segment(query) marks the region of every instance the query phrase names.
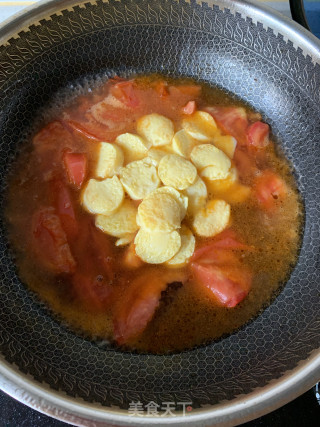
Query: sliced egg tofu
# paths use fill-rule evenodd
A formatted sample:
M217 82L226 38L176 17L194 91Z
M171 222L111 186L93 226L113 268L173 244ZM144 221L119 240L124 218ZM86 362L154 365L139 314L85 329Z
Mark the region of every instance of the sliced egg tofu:
M206 205L206 201L208 196L207 187L203 180L199 177L197 177L194 183L182 192L188 197L188 210L189 214L193 215L202 208Z
M183 129L177 132L176 132L172 140L172 148L175 153L183 157L188 158L189 158L192 150L195 144L195 143L192 137Z
M186 214L188 206L188 198L187 196L182 194L178 191L172 187L168 186L162 186L155 190L152 194L158 193L165 193L169 194L179 203L180 209L180 220L182 221L184 218Z
M95 171L96 178L104 178L111 177L118 172L123 165L124 160L124 156L121 148L114 144L104 142L100 142L98 149L98 158Z
M132 234L127 234L121 237L115 242L115 246L125 246L129 244L133 241L135 237L135 233L130 233Z
M137 223L145 230L151 232L169 232L181 227L180 226L181 220L181 209L180 204L175 197L168 193L160 193L154 192L141 202L138 208L138 214Z
M123 201L124 197L124 190L122 185L118 177L114 175L114 177L99 181L95 179L90 179L84 189L82 193L82 203L86 210L93 214L109 215L116 211L119 207Z
M202 144L195 147L194 148L191 153L191 159L193 163L197 168L200 172L200 175L209 179L223 179L227 177L231 166L231 162L227 155L213 145L209 144Z
M148 146L147 142L143 140L140 136L134 134L128 133L120 135L116 138L115 142L121 147L124 153L124 158L126 164L139 160L143 159L147 155L148 151Z
M144 261L151 264L160 264L165 262L171 259L179 250L181 246L181 239L180 235L177 231L173 231L165 233L161 232L150 232L143 229L140 229L137 234L134 241L136 254Z
M183 190L193 184L197 176L197 170L193 164L189 161L178 155L174 154L169 154L162 158L159 164L158 171L159 176L161 180L165 185L173 187L179 190Z
M212 237L221 232L228 226L230 219L230 205L223 200L212 200L207 203L207 206L196 213L193 220L193 227L196 234L202 237Z
M148 157L151 161L154 166L158 166L162 158L168 154L168 152L162 149L154 148L150 148L148 151Z
M194 252L195 246L195 238L190 229L183 225L180 231L181 242L181 246L179 250L173 258L166 262L166 266L167 265L171 267L180 268L186 265Z
M151 144L149 145L156 146L154 147L170 144L174 135L174 126L171 120L163 116L156 113L146 115L140 118L137 123L137 132Z
M213 144L219 149L225 153L228 157L232 159L237 145L237 140L233 137L229 135L218 135L220 136L215 136L213 140Z
M238 173L236 168L235 167L231 167L229 172L226 178L224 179L210 180L209 178L207 181L207 189L215 195L218 194L220 195L224 193L222 192L228 191L228 190L233 184L237 182L238 178Z
M185 131L193 138L199 141L206 142L211 142L218 129L216 123L212 116L208 113L203 111L196 111L195 113L187 117L182 120L182 126Z
M134 200L139 200L143 199L150 193L160 186L160 181L155 166L148 161L140 160L129 163L126 167L120 169L120 180L123 186L130 197Z
M138 226L136 222L137 209L130 200L125 199L120 207L113 213L107 216L103 215L96 215L95 225L105 233L112 236L118 237L122 237L129 234L134 233L138 230Z

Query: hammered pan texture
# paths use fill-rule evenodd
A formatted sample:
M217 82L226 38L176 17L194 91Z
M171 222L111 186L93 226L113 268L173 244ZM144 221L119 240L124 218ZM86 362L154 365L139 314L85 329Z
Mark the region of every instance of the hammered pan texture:
M0 149L1 201L2 207L7 172L12 158L39 108L60 88L85 75L98 73L163 72L176 76L185 75L218 85L234 93L254 106L272 127L274 135L282 141L283 148L293 165L306 210L303 242L298 262L282 292L262 315L233 335L208 346L168 356L138 355L99 346L75 335L56 321L19 280L8 247L4 224L1 220L0 255L1 280L0 285L0 346L2 355L23 372L69 395L105 405L127 408L130 401L178 402L193 401L193 408L232 399L264 385L296 366L318 347L320 328L319 312L320 236L319 232L320 202L320 68L282 36L249 19L204 3L169 0L124 0L111 2L88 2L69 10L64 10L32 26L0 48Z

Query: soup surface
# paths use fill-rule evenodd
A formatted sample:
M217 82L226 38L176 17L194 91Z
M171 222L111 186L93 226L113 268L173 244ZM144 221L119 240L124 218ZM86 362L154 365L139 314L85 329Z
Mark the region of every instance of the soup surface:
M106 340L125 348L154 353L179 351L209 342L234 331L257 314L268 304L288 275L297 255L301 222L301 207L289 165L277 151L270 137L269 127L256 112L220 90L186 80L170 80L156 75L125 80L115 77L68 99L43 122L15 160L9 180L6 215L10 238L21 280L48 304L53 313L75 330L91 339Z

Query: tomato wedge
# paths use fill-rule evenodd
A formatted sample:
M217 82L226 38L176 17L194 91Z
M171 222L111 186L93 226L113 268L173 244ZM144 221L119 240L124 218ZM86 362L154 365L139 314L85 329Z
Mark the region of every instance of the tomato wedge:
M183 114L189 115L193 114L196 110L196 105L195 101L189 101L182 109Z
M85 304L87 309L97 311L102 311L106 309L109 305L111 301L112 295L112 288L109 283L107 283L105 278L101 275L97 275L91 274L87 272L78 272L73 275L72 281L75 291L76 289L77 298Z
M210 113L224 132L231 135L236 138L239 143L243 145L247 145L247 135L248 121L246 112L244 108L238 107L223 107L218 106L214 107L207 107L206 111Z
M208 295L212 296L220 305L230 308L234 307L246 297L250 288L251 276L248 272L243 269L232 267L234 268L225 268L214 265L204 265L196 263L192 263L191 266L194 277L199 286L203 287L205 290L209 291Z
M72 255L68 244L66 235L63 229L59 216L55 213L55 209L51 207L47 208L42 208L33 215L32 223L33 243L34 251L42 265L57 274L64 273L72 273L75 269L76 263Z
M130 80L128 81L122 81L118 82L112 86L111 85L110 92L111 94L125 105L128 107L132 108L136 108L140 105L140 101L138 97L137 91L134 86L134 80Z
M271 213L276 208L278 199L285 196L287 191L285 182L274 172L269 170L264 170L261 174L256 180L254 187L254 193L256 197L261 208Z
M253 251L255 249L253 247L240 242L237 237L235 232L231 229L227 229L220 233L209 243L207 243L197 248L192 256L191 261L195 261L201 258L203 264L205 258L207 261L208 259L212 262L219 263L233 261L235 260L234 255L232 251L237 250Z
M73 204L69 190L63 182L59 180L57 180L52 183L52 192L55 196L55 202L56 210L61 222L63 230L64 230L69 240L73 239L77 236L79 229L74 210Z
M72 282L75 295L81 302L85 304L88 310L103 310L110 305L112 298L112 288L111 284L114 278L114 258L112 254L111 242L100 230L96 229L91 219L83 218L78 225L81 231L73 244L73 252L78 265L77 271L73 277Z
M247 135L249 144L254 147L257 148L264 148L268 145L269 141L269 133L270 129L268 124L258 121L249 126L247 130Z
M129 286L122 288L121 292L117 299L118 303L115 308L114 313L114 337L118 344L123 344L140 334L145 328L152 318L159 304L161 296L161 292L165 290L168 284L177 281L182 282L186 280L185 274L177 272L164 272L159 273L159 270L151 268L134 279Z
M64 164L68 177L69 182L77 188L80 189L82 185L86 175L87 171L87 158L85 154L81 153L77 153L65 152L63 158Z

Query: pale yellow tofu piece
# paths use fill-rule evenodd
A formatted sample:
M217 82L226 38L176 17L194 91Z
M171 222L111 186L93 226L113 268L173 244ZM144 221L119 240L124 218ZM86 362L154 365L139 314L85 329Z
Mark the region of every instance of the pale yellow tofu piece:
M124 198L124 192L123 187L120 181L117 176L100 181L94 179L90 179L84 189L82 193L82 203L86 210L93 214L98 214L109 215L116 211L122 203Z
M219 149L223 151L228 157L232 159L237 145L237 140L233 137L229 135L217 135L219 136L215 136L213 140L213 144Z
M134 161L140 160L147 156L149 146L148 146L147 142L137 135L129 133L125 133L118 136L115 141L122 149L124 154L125 165Z
M223 179L227 177L231 166L231 162L227 155L213 145L209 144L202 144L195 147L194 148L191 153L191 159L193 163L197 168L200 172L200 175L207 178L212 180L217 179Z
M149 232L143 229L140 229L137 234L134 241L136 254L144 261L151 264L160 264L171 259L179 250L181 246L181 239L180 234L176 231L169 232L165 233L161 232Z
M212 200L207 203L207 206L196 213L193 220L193 227L196 234L202 237L212 237L221 232L228 226L230 218L230 205L223 200Z
M136 234L134 233L130 234L127 234L121 237L115 242L115 246L125 246L131 243L134 239Z
M197 170L193 164L189 161L178 155L174 154L169 154L162 158L159 164L158 171L159 176L161 180L165 185L173 187L179 190L183 190L193 184L197 176Z
M144 160L140 160L128 164L128 165L120 170L120 180L123 186L130 197L134 200L140 200L146 197L150 193L160 186L160 182L156 168L149 162Z
M114 144L104 142L100 142L98 150L98 158L95 171L96 178L104 178L111 177L119 172L119 170L123 165L124 160L124 156L121 148Z
M150 148L148 151L148 157L151 161L154 166L158 166L160 162L161 159L168 154L168 152L162 149L154 148Z
M107 216L105 215L97 215L95 221L95 225L105 233L117 237L122 237L129 234L134 233L138 230L138 226L136 222L137 209L131 201L127 199L125 199L119 208L113 213Z
M185 195L181 193L172 187L168 186L162 186L155 190L152 194L159 193L165 193L169 194L174 197L177 202L179 203L180 207L180 220L182 221L184 218L186 214L188 206L188 197Z
M206 204L208 194L206 185L200 177L197 177L194 183L182 192L188 197L188 211L190 215L194 215L198 211L203 208Z
M194 252L195 246L195 238L190 229L183 225L180 231L181 242L181 246L179 250L173 258L166 262L167 266L179 268L185 266L188 262Z
M138 215L137 222L140 227L150 232L169 232L181 227L180 226L181 220L181 209L180 204L172 194L153 192L141 202L138 208Z
M195 143L192 137L183 129L177 132L176 132L173 138L172 143L172 148L175 153L183 157L188 158L189 158L192 150L195 144Z
M216 123L212 116L208 113L203 111L196 111L195 113L189 116L185 117L182 121L182 126L185 131L193 138L199 141L206 142L211 142L218 129Z
M153 146L161 146L165 145L170 144L174 135L174 128L173 124L171 120L163 116L156 113L146 115L140 118L137 123L137 132L144 138Z

